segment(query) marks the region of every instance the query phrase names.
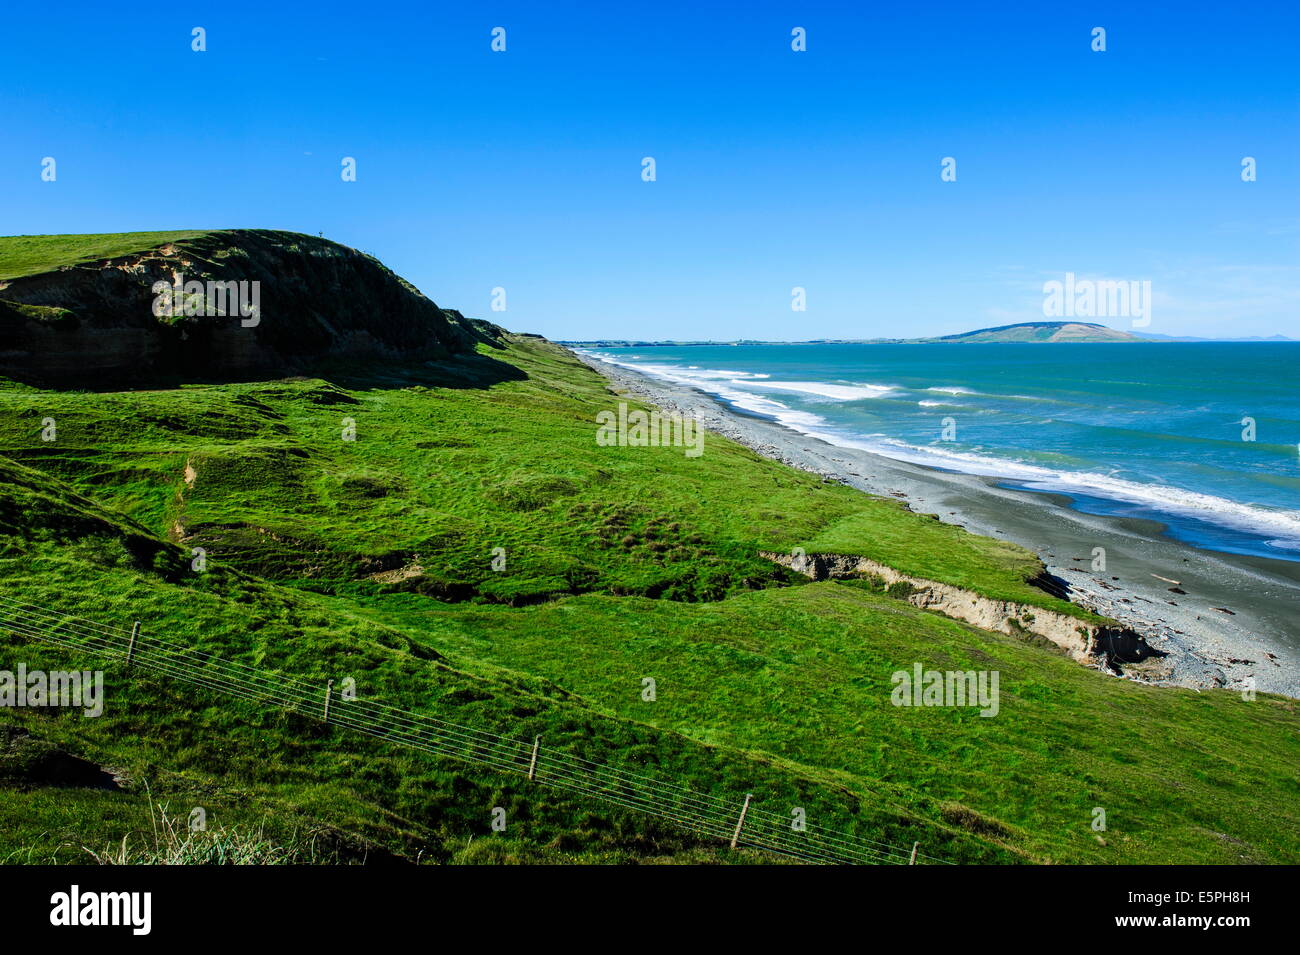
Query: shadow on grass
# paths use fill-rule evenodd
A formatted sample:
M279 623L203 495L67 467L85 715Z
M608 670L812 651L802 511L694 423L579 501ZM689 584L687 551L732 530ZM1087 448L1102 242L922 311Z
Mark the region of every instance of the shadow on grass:
M254 369L217 375L178 372L169 374L132 375L127 373L88 381L26 374L10 369L4 380L41 390L95 393L168 390L191 386L238 384L319 378L345 389L357 391L383 390L416 386L458 389L486 389L501 382L524 380L529 376L517 367L489 355L467 353L436 360L419 361L410 359L392 360L377 359L351 360L332 359L285 368Z

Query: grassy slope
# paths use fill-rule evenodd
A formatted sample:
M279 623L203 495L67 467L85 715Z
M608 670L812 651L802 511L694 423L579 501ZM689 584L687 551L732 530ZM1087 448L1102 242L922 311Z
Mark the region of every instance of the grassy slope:
M855 791L943 818L962 805L1014 833L1009 842L1037 859L1096 862L1297 860L1295 704L1279 699L1244 703L1238 695L1159 689L1103 678L1057 653L935 616L842 582L824 583L743 595L722 603L669 606L662 602L588 595L522 612L487 608L428 612L406 597L374 601L384 618L411 631L427 627L426 644L455 658L474 657L554 679L612 713L675 729L713 744L775 755L791 764L825 770ZM1000 671L1001 711L992 719L954 708L898 709L889 704L892 673L921 661L926 668ZM1107 845L1098 844L1087 826L1096 805L1108 810ZM648 705L637 695L643 675L657 680L658 700Z
M148 250L161 244L204 235L202 231L159 232L20 236L0 236L0 281L53 270L63 266L115 257Z
M611 403L598 377L554 346L519 339L508 357L531 377L487 390L436 388L417 369L398 380L357 379L351 392L311 380L88 396L15 390L6 399L11 413L0 422L0 447L19 459L97 489L114 507L163 533L180 523L201 545L251 571L279 578L312 577L314 587L407 563L419 563L425 591L455 595L469 591L516 604L554 594L598 590L693 600L770 585L780 574L757 550L819 549L874 557L901 570L1089 619L1093 616L1026 583L1040 568L1035 556L1010 544L983 538L766 460L725 439L709 436L703 457L689 458L674 448L598 448L594 441L594 415ZM45 444L37 438L45 416L58 422L59 441ZM506 548L510 574L492 571L494 547ZM345 418L356 422L357 441L341 441ZM180 483L187 463L198 475L192 491ZM266 539L265 528L287 541L279 549Z
M318 831L350 853L390 852L448 861L668 858L713 859L717 849L647 817L525 784L520 778L442 760L181 683L108 666L106 713L96 720L69 711L5 710L2 725L27 730L41 742L86 756L135 780L133 791L59 790L25 784L23 752L0 745L0 859L85 861L80 846L102 850L129 835L141 845L150 826L143 786L183 818L197 804L223 825L266 825L278 835ZM885 806L863 806L842 792L828 792L789 771L733 752L713 750L673 732L602 716L554 684L479 664L475 675L458 669L384 624L365 619L334 603L216 567L202 576L187 574L184 558L37 473L1 463L0 570L4 597L112 623L139 617L167 636L263 668L323 681L328 676L354 675L360 694L522 740L541 734L553 745L623 769L691 783L698 791L736 802L749 786L869 834L899 841L935 830ZM83 655L12 637L6 644L6 666L51 669L103 665ZM944 840L947 851L972 858L1000 858L1004 854L958 832ZM512 826L503 836L488 834L490 807L506 806Z
M1099 677L1049 650L967 627L847 583L805 584L753 556L758 547L860 552L913 573L1051 607L1060 604L1024 583L1037 567L1029 555L787 469L713 436L698 460L673 449L597 449L592 419L612 401L592 372L546 344L517 339L503 357L530 375L486 390L441 386L429 370L390 369L304 380L105 395L0 391L0 451L37 469L5 466L0 555L2 593L115 623L133 619L262 665L320 678L360 668L385 700L527 739L538 732L589 757L656 771L731 800L751 789L795 800L895 845L921 838L929 852L951 858L1080 861L1297 861L1297 718L1289 701L1152 689ZM117 686L104 719L2 712L57 744L148 779L155 792L210 806L227 819L345 830L396 852L420 847L437 858L546 858L711 857L712 850L644 818L521 787L516 781L319 727L292 715L216 706L199 691L144 680ZM142 795L87 792L57 801L43 787L0 788L0 846L11 852L33 843L38 857L63 841L106 842L147 826ZM951 709L896 709L888 704L889 673L912 664L1002 671L1002 713L992 720ZM190 575L177 555L140 536L178 534L178 524L209 549L210 572ZM529 820L506 838L464 839L486 830L486 807L501 803ZM45 517L71 508L104 523L95 534ZM20 645L28 665L70 666L58 653ZM411 576L382 587L364 575L406 565ZM1088 828L1096 805L1110 815L1104 846ZM59 441L45 445L37 435L44 416L58 421ZM44 475L60 476L97 503L77 502ZM657 678L659 701L640 702L641 677ZM357 420L357 442L339 440L344 416ZM491 548L506 547L507 570L491 570Z

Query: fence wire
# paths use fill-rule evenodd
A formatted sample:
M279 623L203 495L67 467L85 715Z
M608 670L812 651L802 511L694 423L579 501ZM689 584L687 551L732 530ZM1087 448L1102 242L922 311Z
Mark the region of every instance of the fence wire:
M587 759L568 752L454 723L379 702L331 695L326 715L327 687L286 674L263 670L142 631L111 626L0 596L0 629L67 649L127 660L131 665L261 706L273 706L417 750L528 777L536 783L607 802L668 821L681 829L714 838L812 863L829 864L909 864L915 851L808 822L796 830L791 815L766 809L752 798L738 837L734 835L742 803ZM916 852L915 863L948 864L943 860Z

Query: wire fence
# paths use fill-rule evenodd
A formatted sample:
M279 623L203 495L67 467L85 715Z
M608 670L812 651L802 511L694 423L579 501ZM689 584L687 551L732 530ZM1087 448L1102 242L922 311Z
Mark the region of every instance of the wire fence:
M263 706L281 708L406 747L526 777L535 783L601 800L668 821L687 831L811 863L832 864L949 864L922 853L803 820L800 827L789 811L779 812L763 807L761 799L734 800L597 762L532 741L503 736L370 700L335 698L327 686L220 657L135 628L123 629L0 596L0 629L67 649L121 659L129 667L137 667Z

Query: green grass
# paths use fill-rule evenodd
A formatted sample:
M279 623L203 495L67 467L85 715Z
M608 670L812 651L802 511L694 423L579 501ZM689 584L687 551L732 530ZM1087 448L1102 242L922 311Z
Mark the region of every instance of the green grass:
M655 819L529 784L520 777L429 755L319 724L311 719L138 670L130 677L117 665L25 639L8 643L8 655L34 669L105 668L107 712L95 720L67 711L19 710L4 712L5 723L51 747L81 755L133 781L125 793L66 788L55 797L25 770L31 760L11 752L11 766L0 758L0 820L0 857L36 849L35 859L65 858L69 846L97 849L147 838L151 793L180 808L203 806L215 824L261 830L282 841L303 830L329 834L348 858L396 856L458 862L471 839L507 842L500 850L538 858L555 852L602 862L717 848ZM49 605L111 624L137 616L189 645L270 671L304 676L323 685L327 677L352 676L363 696L523 741L541 734L553 745L593 761L691 787L737 804L751 785L773 800L812 807L864 834L888 833L898 844L932 828L894 807L868 805L790 770L738 752L713 750L681 734L603 716L552 683L476 662L473 673L458 669L395 630L310 595L301 595L228 571L213 570L196 583L175 583L113 535L86 536L81 528L78 543L28 543L0 558L6 598ZM944 835L946 850L983 859L999 857L990 848ZM502 835L488 829L493 806L506 807L511 827Z
M757 552L803 547L871 557L902 571L1094 620L1094 616L1027 583L1042 567L1035 556L1017 546L984 538L759 457L741 445L710 435L703 457L687 458L679 448L601 448L594 441L595 414L617 403L593 372L552 346L518 338L508 356L529 377L484 390L432 387L428 372L386 370L386 380L364 379L350 392L318 379L99 395L35 392L9 394L10 415L0 421L0 450L79 484L162 535L184 526L188 542L247 570L278 579L306 578L318 589L408 565L422 568L406 585L431 595L525 603L564 594L597 591L695 601L768 586L788 576ZM57 443L39 441L41 422L51 416L59 426ZM493 570L493 548L504 548L508 575ZM342 441L345 418L356 422L356 442ZM197 473L192 489L181 482L187 463Z
M122 256L149 250L163 244L206 235L205 231L171 231L125 233L17 236L0 237L0 281L51 271L62 267Z
M924 524L901 504L885 498L870 499L854 512L798 543L806 552L865 556L908 575L935 580L979 592L992 598L1039 606L1097 622L1103 619L1063 600L1052 598L1029 582L1044 569L1036 555L1011 542L973 535L954 525L944 524L932 515Z
M685 784L732 804L752 790L773 807L803 806L832 827L958 861L1129 862L1300 861L1300 809L1296 800L1300 721L1290 700L1155 689L1104 677L1034 642L978 630L846 581L814 584L757 556L760 549L861 554L910 574L1095 620L1028 583L1042 569L1032 554L761 458L711 434L699 459L672 448L598 448L594 416L621 400L565 351L518 336L492 355L523 374L482 388L448 368L381 366L338 369L321 377L103 394L0 388L0 456L0 531L0 594L119 625L135 620L217 654L315 680L353 674L375 699L483 729ZM138 786L59 795L0 764L0 857L69 861L67 846L147 845L150 800L205 805L221 825L291 843L296 834L326 832L341 861L382 854L446 862L571 861L736 861L737 857L665 823L495 774L141 675L133 680L110 668L111 711L96 721L58 713L0 711L0 720L49 745L125 771ZM891 674L918 661L928 668L1000 671L1002 712L987 720L968 710L890 706ZM67 669L67 652L20 641L8 644L9 658ZM496 836L486 826L490 806L503 805L520 824ZM207 550L208 572L189 571L190 547ZM1111 824L1100 840L1089 826L1099 805ZM642 678L656 679L657 701L641 701ZM56 420L57 441L40 440L44 418Z
M392 596L370 601L379 617L411 631L424 628L427 645L450 657L482 659L555 680L611 714L670 728L719 747L767 753L802 772L816 772L870 798L946 819L958 805L1015 833L1009 842L1034 859L1078 862L1271 861L1297 858L1295 782L1300 749L1294 704L1281 699L1245 702L1239 694L1156 688L1101 677L1065 656L1005 635L987 633L840 581L742 595L720 603L674 606L661 601L589 595L518 612L494 608L428 610L409 597ZM1002 705L994 718L979 717L974 710L939 707L901 710L890 705L891 675L916 663L939 670L998 670ZM1094 806L1106 808L1109 826L1103 846L1089 828ZM644 676L656 678L657 700L645 703L638 693Z
M147 840L151 794L181 808L202 805L220 826L256 830L287 844L304 829L330 838L344 860L392 856L433 861L627 861L648 859L745 860L663 822L593 800L529 785L520 777L428 755L321 725L300 715L246 703L219 692L161 678L25 638L6 642L9 670L20 660L30 669L106 668L108 706L103 717L88 720L75 711L2 710L3 724L34 744L0 748L0 860L71 861L69 854ZM803 805L820 817L842 820L844 830L905 845L916 834L938 839L955 857L990 860L1009 856L947 826L938 829L895 806L864 804L851 794L754 754L714 749L679 733L602 715L551 681L503 670L481 660L462 670L395 628L359 615L337 600L293 591L219 566L202 575L188 574L183 554L138 534L138 528L21 466L3 466L4 508L0 513L0 576L3 598L115 625L139 618L170 639L262 669L305 677L323 686L327 677L353 676L364 696L487 732L528 740L542 734L551 746L615 768L683 785L736 806L752 787L777 805ZM124 792L52 788L31 773L33 748L75 753L130 780ZM512 826L502 835L489 831L489 811L504 806Z

